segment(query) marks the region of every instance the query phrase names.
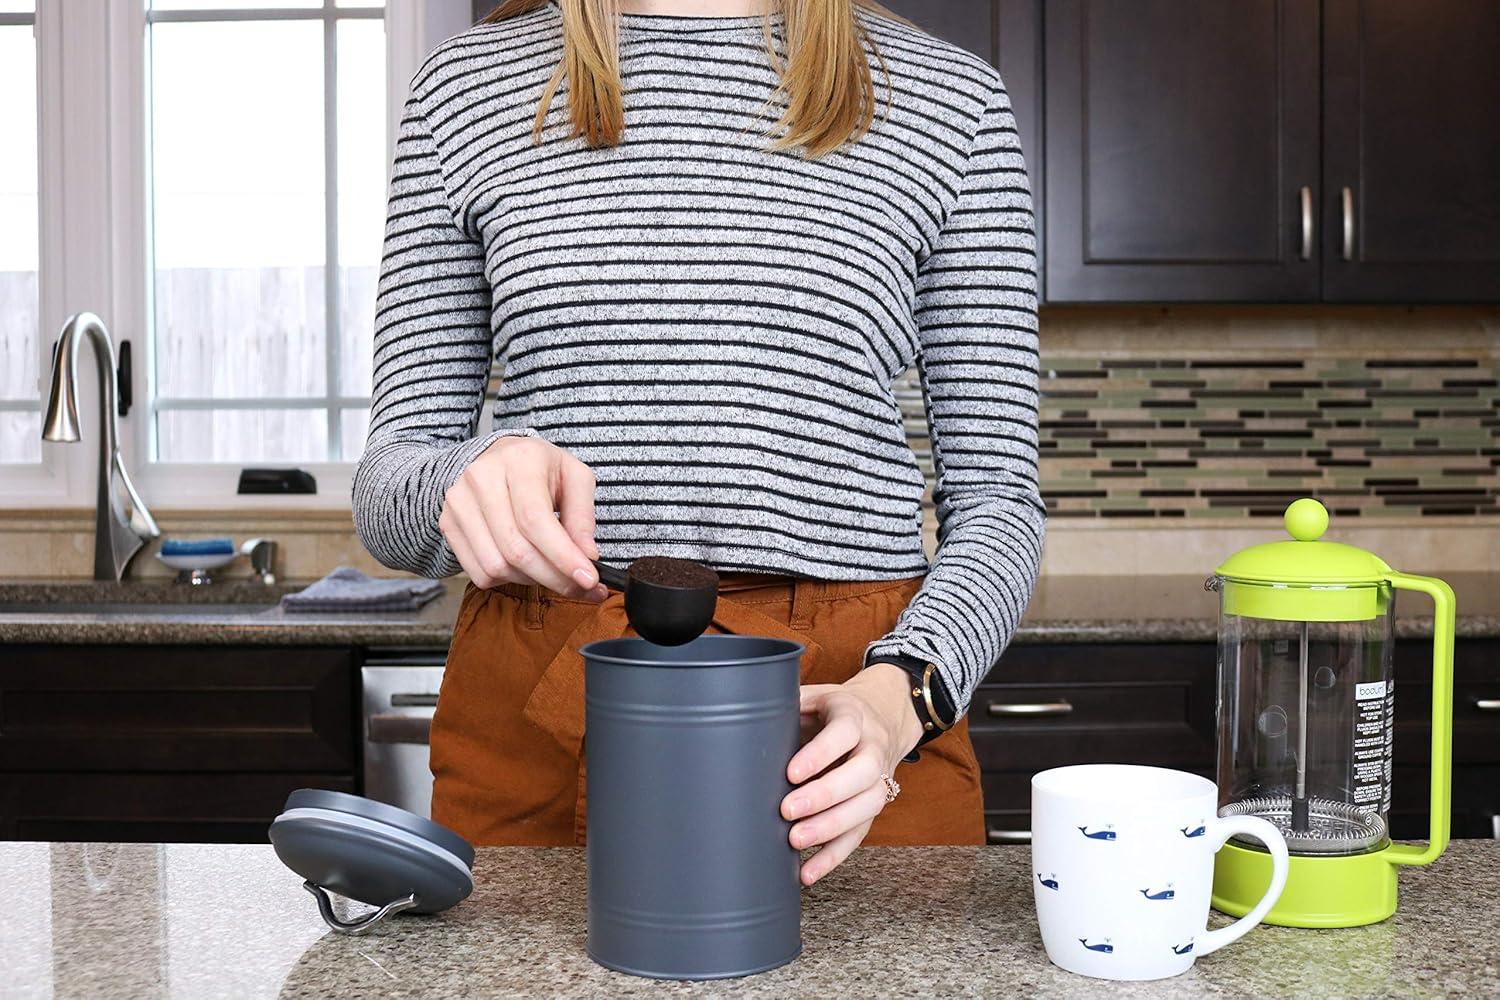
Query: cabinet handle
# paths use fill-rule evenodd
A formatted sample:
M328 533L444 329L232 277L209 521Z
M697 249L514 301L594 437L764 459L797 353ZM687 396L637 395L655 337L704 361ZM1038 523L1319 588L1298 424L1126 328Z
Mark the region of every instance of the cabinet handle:
M987 842L992 845L1001 844L1023 844L1032 842L1032 833L1028 830L1004 830L990 827L987 831Z
M1475 707L1479 710L1485 712L1500 712L1500 699L1480 699L1475 701Z
M992 717L1055 717L1069 715L1073 710L1073 706L1064 699L1055 702L1045 703L1007 703L989 702L987 706L987 714Z
M1351 188L1346 186L1342 188L1342 257L1346 262L1354 259L1355 245L1354 195Z
M1310 186L1303 186L1300 190L1301 222L1301 238L1300 259L1305 260L1311 259L1313 250L1314 232L1314 223L1312 193Z

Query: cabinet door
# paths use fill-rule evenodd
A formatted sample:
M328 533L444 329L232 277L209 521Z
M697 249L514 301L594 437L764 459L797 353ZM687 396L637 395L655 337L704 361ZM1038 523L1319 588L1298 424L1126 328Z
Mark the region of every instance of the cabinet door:
M1500 301L1500 57L1500 4L1485 0L1325 0L1325 29L1323 290L1328 301Z
M1319 5L1311 0L1053 0L1045 5L1046 298L1054 302L1137 301L1308 301L1319 297L1315 226L1319 179Z
M6 647L0 667L0 772L118 772L353 772L358 768L354 712L357 682L352 649L317 647L72 646L22 645Z

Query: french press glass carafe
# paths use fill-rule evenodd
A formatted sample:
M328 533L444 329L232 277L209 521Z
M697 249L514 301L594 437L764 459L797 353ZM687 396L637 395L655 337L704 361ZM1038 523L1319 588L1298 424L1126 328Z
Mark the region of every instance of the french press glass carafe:
M1365 549L1319 540L1329 523L1326 509L1315 499L1301 499L1288 506L1284 521L1292 539L1253 546L1230 557L1207 583L1220 593L1218 733L1219 815L1255 815L1273 822L1285 836L1292 859L1287 886L1267 922L1304 927L1352 926L1382 921L1396 910L1396 866L1427 864L1441 854L1448 840L1451 763L1451 709L1454 597L1443 581L1396 572ZM1394 734L1394 591L1418 590L1434 600L1430 840L1426 846L1392 845L1389 834ZM1243 916L1261 896L1270 878L1270 859L1258 845L1233 841L1217 856L1212 904L1222 912Z

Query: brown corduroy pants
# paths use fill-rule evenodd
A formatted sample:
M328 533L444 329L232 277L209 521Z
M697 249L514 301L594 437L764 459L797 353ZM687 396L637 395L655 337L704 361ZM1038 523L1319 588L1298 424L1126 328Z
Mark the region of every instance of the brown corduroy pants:
M570 845L583 843L586 829L583 663L577 649L588 642L630 634L620 594L612 593L603 606L564 598L540 588L509 585L486 591L469 585L457 621L431 734L431 766L434 776L432 816L476 845ZM751 574L724 574L712 631L792 639L806 646L801 667L803 684L842 683L861 669L867 643L887 633L920 586L921 578L865 582L824 582ZM984 837L980 773L964 720L922 749L919 762L898 767L902 793L876 819L865 843L886 845L981 844Z

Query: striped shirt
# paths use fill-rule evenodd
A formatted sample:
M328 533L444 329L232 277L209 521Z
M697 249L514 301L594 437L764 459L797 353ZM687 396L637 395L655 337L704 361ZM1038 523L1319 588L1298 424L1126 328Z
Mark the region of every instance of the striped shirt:
M594 470L600 557L618 565L652 553L702 561L716 568L837 580L895 579L927 573L924 585L889 635L872 637L870 657L897 654L933 662L960 710L1010 639L1036 582L1046 520L1037 477L1038 351L1033 214L1014 119L998 74L980 59L896 21L859 13L891 76L872 60L880 109L869 135L819 160L766 149L779 112L761 19L623 15L620 41L626 127L619 147L595 150L570 137L564 90L552 105L541 144L532 140L534 109L561 53L561 14L551 4L503 23L477 26L440 44L413 77L394 159L377 306L371 424L354 485L355 524L368 549L387 566L436 577L460 570L437 526L447 488L499 434L536 434L571 452ZM916 365L932 437L939 547L930 568L922 544L924 478L906 438L893 384ZM492 433L476 430L493 362L502 374Z

